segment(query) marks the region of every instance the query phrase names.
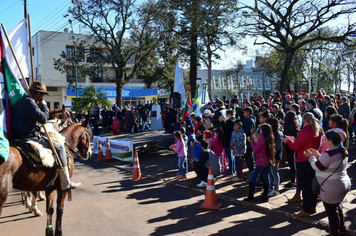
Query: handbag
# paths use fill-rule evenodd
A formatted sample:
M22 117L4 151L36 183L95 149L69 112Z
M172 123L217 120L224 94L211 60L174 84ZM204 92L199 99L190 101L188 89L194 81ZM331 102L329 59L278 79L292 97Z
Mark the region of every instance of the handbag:
M327 179L329 178L338 170L341 165L343 161L343 159L342 159L337 169L335 169L335 171L331 174L320 184L319 184L317 179L315 175L312 181L312 190L314 194L314 195L318 195L320 194L320 190L324 192L325 191L321 188Z

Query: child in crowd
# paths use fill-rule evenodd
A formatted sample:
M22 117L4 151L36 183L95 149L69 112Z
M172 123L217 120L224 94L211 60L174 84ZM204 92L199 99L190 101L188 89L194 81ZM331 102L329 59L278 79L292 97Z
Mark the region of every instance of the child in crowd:
M184 141L185 147L187 151L188 149L188 136L186 135L186 131L184 127L181 127L179 130L179 131L181 134Z
M121 126L121 122L118 120L117 116L114 116L114 119L112 123L113 135L119 135L120 133Z
M255 201L254 200L254 192L257 178L260 173L263 173L264 182L263 187L263 192L261 198L264 201L268 201L269 197L268 195L269 185L269 180L270 166L275 164L275 148L274 135L270 125L268 124L261 124L258 130L254 135L254 141L249 137L247 137L248 142L250 142L254 153L255 153L255 161L256 165L251 175L249 185L249 193L248 197L243 200L251 202ZM260 134L258 135L256 133Z
M203 140L207 141L208 143L208 149L211 149L211 140L212 132L209 130L207 130L203 132Z
M202 139L203 141L203 136L201 135L196 138L195 143L191 143L193 151L193 158L197 160L199 160L201 156L203 149L202 151L201 144Z
M186 179L186 175L188 171L187 154L186 148L185 146L185 142L181 133L182 132L176 131L174 133L174 137L177 143L173 145L170 146L170 149L176 151L177 153L178 173L177 178L182 179Z
M188 160L190 164L190 160L194 159L193 158L193 148L191 144L191 143L195 143L196 139L196 137L194 133L194 128L191 124L187 126L186 135L187 133L188 141ZM192 165L189 166L192 167Z
M219 159L220 161L221 171L222 173L226 173L227 171L226 154L224 153L223 142L223 137L222 130L219 128L215 128L214 131L214 137L212 141L211 142L211 149Z
M243 130L242 127L242 123L239 121L235 121L234 124L234 130L231 136L230 147L231 145L231 150L233 150L233 154L235 157L235 164L236 168L235 169L236 173L236 177L233 178L232 181L242 181L243 179L242 175L243 167L243 159L246 152L246 135Z

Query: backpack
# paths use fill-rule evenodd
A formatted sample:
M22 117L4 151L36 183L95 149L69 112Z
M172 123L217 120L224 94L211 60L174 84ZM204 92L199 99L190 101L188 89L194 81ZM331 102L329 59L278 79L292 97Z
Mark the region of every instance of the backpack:
M209 166L212 166L214 176L216 176L220 175L220 166L219 159L211 149L209 152L209 158L207 162L205 164L205 168L206 166L209 170Z

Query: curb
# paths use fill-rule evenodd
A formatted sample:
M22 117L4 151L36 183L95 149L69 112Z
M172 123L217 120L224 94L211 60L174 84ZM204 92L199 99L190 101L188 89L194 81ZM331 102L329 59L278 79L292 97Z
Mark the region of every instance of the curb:
M309 218L305 217L296 217L291 213L284 211L264 207L258 204L242 201L236 199L225 195L220 193L221 194L216 194L217 198L224 200L228 202L243 206L257 211L263 213L284 217L290 220L292 220L307 224L307 225L328 231L329 229L329 225L327 221L321 220L313 220ZM187 186L167 180L163 178L156 177L155 175L146 175L141 172L141 175L145 177L163 181L167 184L171 184L178 187L192 190L193 191L205 194L205 189L198 189ZM108 163L103 162L89 159L90 161L100 163L112 167L132 173L133 172L132 168L126 168L118 166L111 165ZM352 230L347 228L347 235L356 236L356 230Z

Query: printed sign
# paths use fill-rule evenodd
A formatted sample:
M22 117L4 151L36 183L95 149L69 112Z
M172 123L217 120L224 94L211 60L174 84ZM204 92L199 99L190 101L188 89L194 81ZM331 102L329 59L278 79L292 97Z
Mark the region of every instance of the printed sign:
M132 162L134 153L133 150L133 142L131 141L115 140L111 140L109 139L110 148L111 148L112 157L115 159L122 161L128 162ZM94 154L98 154L99 140L100 140L102 148L103 154L105 157L106 149L106 138L101 137L97 136L94 136L93 141L93 152Z

